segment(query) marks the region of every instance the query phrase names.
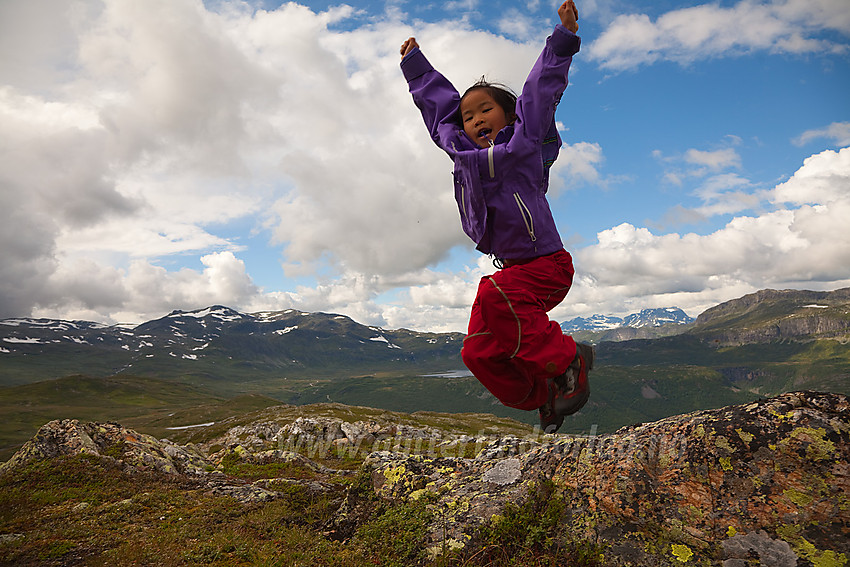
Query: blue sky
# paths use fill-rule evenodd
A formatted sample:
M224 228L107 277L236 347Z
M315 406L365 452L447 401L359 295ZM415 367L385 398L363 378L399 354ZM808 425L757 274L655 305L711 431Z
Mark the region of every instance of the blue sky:
M400 43L415 34L428 58L462 90L483 74L519 88L557 19L557 4L545 2L351 2L347 4L179 0L118 1L8 0L0 4L0 241L0 317L38 316L138 323L170 312L223 304L248 312L290 308L346 314L365 324L439 331L463 331L478 279L493 269L461 232L451 191L451 162L430 141L398 68ZM574 255L578 276L566 301L550 315L559 320L595 314L623 316L644 308L678 306L694 316L710 306L764 288L833 289L850 286L850 7L846 0L805 0L629 3L617 0L578 1L582 49L573 62L568 88L556 115L564 143L553 173L550 201L566 246Z

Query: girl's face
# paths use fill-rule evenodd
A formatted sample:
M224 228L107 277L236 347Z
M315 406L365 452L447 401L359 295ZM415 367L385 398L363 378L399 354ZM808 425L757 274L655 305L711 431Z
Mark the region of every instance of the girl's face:
M482 148L488 148L494 140L499 131L508 125L508 121L505 111L493 98L486 89L476 89L467 93L462 100L460 106L461 117L465 133Z

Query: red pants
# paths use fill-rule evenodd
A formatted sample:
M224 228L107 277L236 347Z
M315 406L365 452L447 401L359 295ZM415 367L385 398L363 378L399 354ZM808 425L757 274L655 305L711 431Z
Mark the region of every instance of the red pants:
M549 320L547 313L564 299L572 283L574 271L570 254L562 250L550 255L537 258L527 263L509 266L481 280L471 314L467 336L464 341L461 355L465 364L485 387L506 406L527 410L537 409L544 404L548 396L547 379L565 372L576 353L576 344L570 336L564 335L558 323Z

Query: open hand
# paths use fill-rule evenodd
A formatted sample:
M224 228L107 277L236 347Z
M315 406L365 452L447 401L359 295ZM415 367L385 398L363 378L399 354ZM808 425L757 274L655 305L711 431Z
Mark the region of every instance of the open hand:
M573 0L566 0L558 9L558 14L561 20L562 25L575 34L578 30L578 11Z
M409 37L401 46L400 52L403 59L410 51L419 46L414 37Z

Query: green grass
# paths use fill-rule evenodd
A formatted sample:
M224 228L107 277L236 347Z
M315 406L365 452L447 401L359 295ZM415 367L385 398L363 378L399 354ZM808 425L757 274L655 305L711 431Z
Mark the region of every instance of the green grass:
M76 376L0 389L0 415L5 416L0 422L0 459L6 460L45 423L55 419L78 419L84 421L119 421L128 426L141 426L146 432L160 437L167 436L169 427L202 423L278 404L277 400L256 396L243 396L230 401L210 394L195 387L173 382L132 376L119 375L105 378Z
M150 474L129 475L103 460L91 457L72 457L37 463L13 474L0 477L0 533L24 533L24 538L0 546L0 565L46 565L76 562L87 565L287 565L279 558L288 554L321 565L325 556L338 556L341 560L327 565L358 565L363 555L355 553L352 561L339 554L338 544L324 539L316 529L338 505L339 492L313 500L302 491L293 489L283 498L264 505L242 505L227 497L214 496L187 479Z
M388 567L403 567L425 563L426 555L423 536L433 517L425 502L418 501L410 503L378 503L371 519L358 528L355 535L355 541L371 553L382 557L381 565Z

